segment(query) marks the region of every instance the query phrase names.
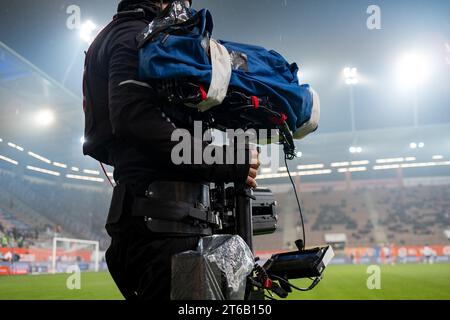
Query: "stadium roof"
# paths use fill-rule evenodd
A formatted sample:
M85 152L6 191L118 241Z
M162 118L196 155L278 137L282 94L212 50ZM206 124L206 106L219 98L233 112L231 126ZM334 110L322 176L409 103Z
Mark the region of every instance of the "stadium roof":
M403 127L387 128L375 130L358 131L354 133L346 132L319 134L321 133L314 134L297 144L303 155L301 162L313 163L316 162L328 162L362 160L367 157L372 158L401 157L416 156L419 154L446 155L450 155L450 124L438 124L434 125L415 127ZM362 148L362 153L352 153L349 150L352 146ZM424 148L411 148L410 143L420 144L424 142Z
M0 41L0 105L0 138L19 144L27 149L56 161L63 161L70 165L94 169L98 164L82 156L80 141L83 125L83 115L81 110L82 100ZM448 159L450 158L450 124L438 124L429 126L411 127L398 127L352 132L321 133L320 127L318 132L297 143L298 148L302 153L302 157L292 162L291 166L323 164L323 168L330 168L332 163L361 161L368 160L373 166L377 159L390 158L414 157L418 161L430 161L434 155L441 155ZM35 112L44 108L50 108L56 115L57 120L55 124L47 128L36 127L32 120ZM349 153L349 147L361 148L361 153ZM419 144L424 143L424 148L410 148L411 143ZM281 160L279 166L284 166ZM15 155L11 154L13 160Z
M82 99L65 88L59 83L0 41L0 103L2 107L0 111L0 135L15 140L28 145L32 148L47 148L40 152L60 153L59 148L55 148L55 144L72 143L75 136L78 141L82 134ZM55 114L57 121L51 128L40 128L32 121L37 112L44 109L51 109ZM60 150L62 154L68 151Z

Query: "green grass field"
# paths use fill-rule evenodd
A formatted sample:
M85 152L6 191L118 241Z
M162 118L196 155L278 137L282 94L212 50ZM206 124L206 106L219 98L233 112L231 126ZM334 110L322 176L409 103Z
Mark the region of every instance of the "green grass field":
M407 299L441 299L450 300L450 264L437 264L433 265L407 265L381 266L381 290L368 290L366 282L370 275L366 273L367 266L330 266L326 272L324 280L311 292L291 294L290 299L299 299L303 300L314 299L320 300L325 299L384 299L388 300ZM108 273L82 273L81 278L81 290L66 290L66 282L68 275L64 274L57 275L25 276L7 276L0 277L0 300L21 300L25 299L52 300L112 300L123 299ZM306 282L299 281L294 284L306 286Z

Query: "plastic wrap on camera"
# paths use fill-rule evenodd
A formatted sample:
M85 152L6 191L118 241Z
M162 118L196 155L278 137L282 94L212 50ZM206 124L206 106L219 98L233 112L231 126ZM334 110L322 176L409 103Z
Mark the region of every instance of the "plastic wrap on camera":
M249 70L248 67L248 56L244 53L239 52L235 51L231 51L230 54L232 66L233 71L234 70L242 70L246 72Z
M170 4L171 7L168 10L166 14L153 20L142 33L138 37L138 41L140 42L147 41L145 40L153 37L153 33L157 32L165 27L185 22L193 17L193 12L187 4L183 1L175 1Z
M242 238L238 236L224 235L215 235L208 237L202 238L199 243L197 250L185 252L174 256L172 260L172 289L171 298L174 300L241 300L245 299L246 281L247 276L250 275L254 267L254 258L251 250Z
M211 264L216 264L222 272L226 275L228 295L231 300L244 298L245 290L245 281L247 277L252 271L254 267L254 257L251 250L242 238L238 236L218 235L204 238L200 241L198 250L206 257Z

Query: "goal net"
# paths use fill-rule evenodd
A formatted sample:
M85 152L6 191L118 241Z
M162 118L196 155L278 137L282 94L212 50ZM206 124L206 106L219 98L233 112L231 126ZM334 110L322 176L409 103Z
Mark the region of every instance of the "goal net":
M86 240L62 238L55 237L53 239L51 263L51 273L57 273L66 272L75 266L79 268L80 271L99 271L99 242Z

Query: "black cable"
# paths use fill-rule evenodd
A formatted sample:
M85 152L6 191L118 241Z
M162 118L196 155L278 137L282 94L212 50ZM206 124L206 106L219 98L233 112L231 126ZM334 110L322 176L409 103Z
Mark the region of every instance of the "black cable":
M112 188L116 187L114 185L114 184L111 179L108 175L105 168L103 163L101 161L100 163L101 167L103 172L105 176L109 182Z
M303 237L303 242L302 249L304 250L306 246L306 242L305 227L302 210L298 194L295 184L291 175L287 161L289 156L285 155L284 162L285 160L285 164L288 174L290 180L293 188L297 203L299 211L301 221Z
M317 286L317 285L322 279L320 276L316 278L308 288L301 288L296 286L292 284L287 280L281 277L279 277L275 275L271 275L271 278L273 278L288 285L292 288L299 291L306 292L311 290Z

